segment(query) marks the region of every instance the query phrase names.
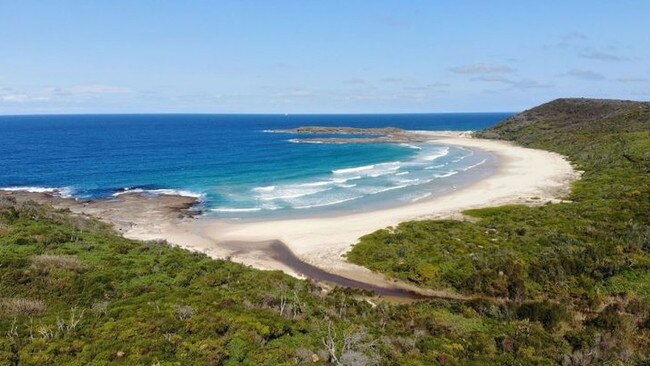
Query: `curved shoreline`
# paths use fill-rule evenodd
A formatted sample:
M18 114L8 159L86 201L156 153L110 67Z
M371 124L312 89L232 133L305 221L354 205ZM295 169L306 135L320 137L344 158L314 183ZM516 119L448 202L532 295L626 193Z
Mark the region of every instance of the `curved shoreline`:
M270 270L281 270L296 277L303 278L302 274L294 268L269 256L268 251L258 248L250 249L250 243L280 240L300 260L311 266L332 274L380 287L391 288L400 287L417 291L421 289L406 283L398 282L360 266L347 262L343 256L362 236L377 230L397 225L404 221L423 219L461 218L463 210L509 204L539 205L548 202L560 202L560 198L569 193L571 183L581 176L563 156L555 153L516 146L507 142L472 138L468 133L452 132L412 131L419 137L426 135L431 142L484 150L498 156L497 170L490 176L451 193L392 208L332 216L237 222L201 217L196 220L185 220L179 223L159 223L155 225L136 226L124 233L127 237L138 239L153 239L162 238L188 249L200 251L217 258L227 258L259 269ZM240 243L239 248L223 244L234 242Z
M426 134L432 142L485 150L498 156L499 164L493 175L454 192L394 208L340 215L333 217L322 217L235 223L216 219L202 218L184 229L185 234L198 233L213 244L207 245L191 245L190 247L217 256L227 255L227 250L219 246L219 242L256 242L280 239L301 260L327 272L379 286L394 287L395 283L384 276L348 262L342 257L362 236L377 230L393 226L404 221L434 218L460 218L462 210L508 204L542 204L549 201L554 202L569 192L570 184L580 177L568 161L559 154L516 146L506 142L471 138L467 133L448 132L414 131L419 136ZM259 255L249 254L231 256L233 260L262 269L280 269L289 274L300 277L299 273L284 265ZM182 240L183 234L176 231L176 238Z
M181 212L197 201L188 197L163 195L159 198L143 197L133 194L122 195L118 199L86 202L50 196L48 203L77 212L91 215L113 224L125 237L143 240L163 239L186 249L202 252L214 258L227 258L262 270L281 270L298 278L311 277L315 280L336 283L340 285L372 290L381 295L413 298L428 297L463 298L459 295L420 289L413 285L391 279L346 261L343 256L362 236L377 230L394 226L403 221L423 219L462 218L462 211L467 209L512 204L528 204L533 205L554 202L569 192L571 183L580 177L564 157L556 153L519 147L506 142L471 138L468 133L456 132L409 131L420 139L426 135L426 141L487 151L498 158L498 167L492 175L448 194L428 198L398 207L324 217L293 218L248 222L235 222L205 217L194 218ZM36 197L45 197L47 194L30 194Z

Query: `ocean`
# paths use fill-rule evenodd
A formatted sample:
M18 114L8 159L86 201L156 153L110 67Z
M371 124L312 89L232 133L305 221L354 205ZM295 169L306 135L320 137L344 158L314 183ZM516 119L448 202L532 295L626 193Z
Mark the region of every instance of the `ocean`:
M139 192L150 195L173 193L199 197L205 214L219 217L244 219L270 215L285 216L366 210L370 208L413 202L450 191L490 174L495 165L495 157L483 152L436 144L322 144L296 143L296 135L268 131L305 126L395 127L414 130L476 130L486 128L508 117L511 113L456 114L334 115L221 115L185 114L0 116L0 188L7 190L31 190L84 199L111 198L126 192Z

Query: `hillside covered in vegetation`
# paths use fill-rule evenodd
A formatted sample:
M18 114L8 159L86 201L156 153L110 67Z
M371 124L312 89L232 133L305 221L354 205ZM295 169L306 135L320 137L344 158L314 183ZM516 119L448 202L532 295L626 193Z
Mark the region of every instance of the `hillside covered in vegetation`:
M424 287L462 293L467 300L431 299L405 303L388 302L354 290L323 291L318 285L276 272L260 271L155 242L125 240L99 221L0 194L0 364L17 365L434 365L533 365L648 364L650 353L650 105L643 103L560 99L514 117L479 135L563 153L584 173L567 202L536 207L512 206L468 211L469 221L423 221L404 223L393 230L382 230L364 237L348 256L351 261Z
M650 305L650 103L580 99L560 99L519 114L489 129L477 133L478 137L509 140L525 146L563 153L584 174L564 203L543 205L539 207L511 206L466 211L468 221L420 221L403 223L393 230L381 230L364 237L348 255L349 260L377 271L427 287L502 299L511 302L541 301L555 306L558 311L574 321L569 329L559 327L553 334L564 338L576 356L590 354L589 362L569 364L589 364L615 360L632 361L650 357L650 322L648 316Z

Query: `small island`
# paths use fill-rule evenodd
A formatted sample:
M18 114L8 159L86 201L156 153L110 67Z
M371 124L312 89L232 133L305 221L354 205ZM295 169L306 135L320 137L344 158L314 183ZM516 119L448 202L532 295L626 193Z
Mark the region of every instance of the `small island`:
M425 142L431 140L431 135L425 132L409 131L393 127L379 128L330 127L316 126L305 126L292 129L276 130L271 130L271 132L304 135L314 134L323 135L360 135L353 137L303 137L291 140L292 142L301 143L404 143Z

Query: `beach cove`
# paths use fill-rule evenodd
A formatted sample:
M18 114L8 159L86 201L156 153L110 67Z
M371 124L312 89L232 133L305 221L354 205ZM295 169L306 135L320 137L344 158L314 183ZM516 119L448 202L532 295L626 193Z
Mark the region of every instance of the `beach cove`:
M454 218L462 219L462 210L508 204L520 204L537 205L549 202L558 203L569 192L571 183L580 177L567 160L559 154L516 146L508 142L472 138L468 132L446 131L407 131L408 136L414 140L486 152L496 157L496 168L486 177L453 191L397 206L368 211L309 217L237 221L197 215L192 209L197 202L197 198L163 193L154 197L131 192L110 200L98 200L82 203L74 199L57 197L47 193L22 192L18 191L4 193L43 200L56 206L70 209L75 212L87 214L111 223L127 238L143 240L165 240L172 244L216 258L226 258L263 270L280 270L298 278L311 277L315 280L380 291L384 288L435 294L432 290L421 290L412 285L391 280L382 275L346 261L344 255L362 236L377 230L391 227L408 220ZM345 284L346 279L355 282ZM332 279L328 274L339 276Z

